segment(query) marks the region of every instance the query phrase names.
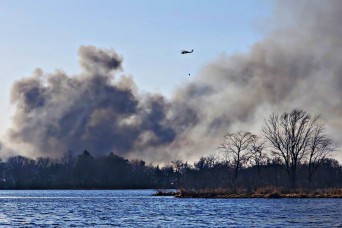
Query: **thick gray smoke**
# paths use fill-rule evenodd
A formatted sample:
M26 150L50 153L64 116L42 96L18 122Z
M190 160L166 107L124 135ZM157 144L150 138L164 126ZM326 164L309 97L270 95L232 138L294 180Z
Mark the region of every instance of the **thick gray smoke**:
M13 125L9 132L9 141L26 145L32 156L58 156L70 149L79 152L86 149L95 154L107 154L111 151L124 156L135 157L157 162L175 159L197 160L201 155L215 152L225 133L240 130L248 130L258 133L264 120L273 112L289 111L297 107L302 108L313 114L321 114L321 119L327 126L329 135L338 143L342 142L342 25L342 1L281 1L275 11L274 28L265 39L255 44L249 53L221 57L204 66L193 82L178 89L170 100L158 94L139 94L132 79L126 76L114 77L121 68L122 58L112 50L103 50L88 46L81 47L79 52L81 65L83 70L79 75L69 76L62 72L51 74L45 74L38 69L33 76L16 82L12 90L12 100L16 108Z
M34 155L57 156L68 150L82 151L86 149L95 154L107 154L111 151L122 154L137 150L142 150L146 147L170 144L176 138L176 133L166 115L170 104L160 95L151 95L137 96L136 88L131 78L123 76L116 81L114 77L115 72L121 68L122 58L112 50L103 50L90 46L82 46L79 50L80 62L83 70L81 74L71 77L62 72L45 75L41 70L37 70L33 76L16 82L12 89L11 98L16 107L14 119L14 125L9 134L10 139L17 142L23 142L32 146Z

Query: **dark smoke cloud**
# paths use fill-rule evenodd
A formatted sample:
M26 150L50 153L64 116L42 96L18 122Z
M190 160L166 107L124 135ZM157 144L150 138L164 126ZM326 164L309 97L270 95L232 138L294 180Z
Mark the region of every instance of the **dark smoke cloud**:
M83 73L72 77L62 72L46 75L39 69L31 77L15 82L12 91L12 101L16 107L13 125L9 133L10 141L24 144L31 148L32 155L57 155L69 149L80 151L86 149L95 154L106 154L110 151L127 156L138 157L151 161L167 161L171 159L197 159L202 155L214 152L225 133L240 130L249 130L258 133L264 120L273 112L283 112L298 107L303 108L313 114L321 114L321 119L327 126L328 132L337 143L342 143L342 26L342 1L332 0L330 1L280 1L275 10L275 17L271 21L273 29L267 35L265 39L255 44L248 53L221 57L204 66L193 82L176 90L171 99L155 94L139 94L132 78L126 76L114 77L121 68L122 58L112 50L104 50L86 46L81 47L79 53Z
M176 139L176 133L166 115L171 105L161 95L147 94L139 97L136 93L136 87L131 78L123 76L116 80L113 73L121 68L122 58L115 51L98 49L92 46L82 46L79 51L80 62L84 70L81 74L73 77L69 76L62 72L58 72L51 74L44 74L41 70L37 70L31 77L18 81L13 85L11 97L12 103L16 105L16 110L13 120L14 125L9 132L9 137L12 141L25 143L33 146L33 155L54 156L59 156L69 149L79 151L86 149L97 155L108 154L111 150L121 155L136 150L142 150L146 147L169 144Z
M94 73L107 73L113 70L116 70L121 69L122 58L113 50L105 50L97 49L96 47L92 46L82 46L79 50L80 59L80 63L82 67L87 71L85 72Z

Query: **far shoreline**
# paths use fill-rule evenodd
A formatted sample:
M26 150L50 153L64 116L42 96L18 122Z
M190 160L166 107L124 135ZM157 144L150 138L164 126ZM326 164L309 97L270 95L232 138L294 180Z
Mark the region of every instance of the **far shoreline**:
M158 191L152 195L155 196L173 196L176 198L197 198L218 199L222 199L226 198L231 199L249 199L253 198L270 199L295 198L342 198L342 189L304 189L283 190L267 189L259 189L253 192L243 193L242 190L236 190L233 192L229 190L216 189L210 190L195 190L193 189L189 190L182 189L175 191L170 191L156 190Z

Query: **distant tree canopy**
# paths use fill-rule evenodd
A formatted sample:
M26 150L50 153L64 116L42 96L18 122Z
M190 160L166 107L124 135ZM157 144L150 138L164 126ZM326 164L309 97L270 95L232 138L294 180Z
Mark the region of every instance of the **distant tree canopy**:
M21 156L13 157L4 162L0 163L0 188L5 189L131 189L152 188L156 189L169 188L211 189L220 188L242 188L251 189L270 186L280 187L289 185L285 164L277 157L262 156L263 162L251 162L241 167L237 178L235 178L236 164L228 163L223 159L217 156L211 155L207 157L202 157L192 165L178 160L164 167L148 165L142 160L129 161L112 153L107 156L95 158L89 153L85 152L74 158L72 164L61 159L57 160L48 158L29 159ZM329 158L325 158L320 161L320 166L311 182L307 181L309 163L301 163L298 168L297 186L304 187L326 188L331 187L342 187L342 168L338 161Z
M130 161L111 152L108 156L98 157L93 157L91 153L86 150L78 156L74 156L70 151L60 159L40 158L36 159L32 159L20 156L12 157L5 162L1 162L0 169L0 174L2 178L0 182L0 188L7 189L115 189L138 188L169 188L173 187L172 183L176 181L176 174L171 166L162 168L146 165L144 161L138 160Z
M249 189L272 186L277 187L334 188L342 188L342 168L338 161L331 158L332 152L336 150L334 143L325 133L324 125L318 122L319 116L313 117L301 109L295 109L290 112L285 112L281 114L273 114L266 120L262 129L263 135L258 136L248 132L239 131L235 133L228 133L219 147L221 152L218 156L214 154L200 158L193 164L179 160L173 161L168 165L163 167L148 165L142 160L128 160L111 152L107 156L95 157L87 150L76 156L73 151L68 151L61 159L42 158L33 159L20 156L11 157L6 161L0 161L0 188L5 189L110 189L173 188L196 189L230 189L234 188Z

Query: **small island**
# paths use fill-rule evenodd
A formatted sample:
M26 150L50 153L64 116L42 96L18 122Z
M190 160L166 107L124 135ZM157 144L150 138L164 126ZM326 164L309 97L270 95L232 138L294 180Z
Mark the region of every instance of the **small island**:
M222 190L217 189L209 190L199 190L191 189L181 190L173 195L178 198L342 198L342 189L288 189L266 188L261 188L263 189L258 189L254 191L241 190L226 190L222 189Z
M180 173L177 178L179 190L174 196L182 198L342 198L342 168L338 161L330 157L336 149L334 142L325 133L324 125L318 122L319 116L313 117L302 109L295 109L290 112L285 112L281 114L273 114L266 120L262 130L262 136L257 136L249 132L241 131L227 134L219 148L224 159L214 155L203 157L192 167L180 161L175 162L176 171Z

